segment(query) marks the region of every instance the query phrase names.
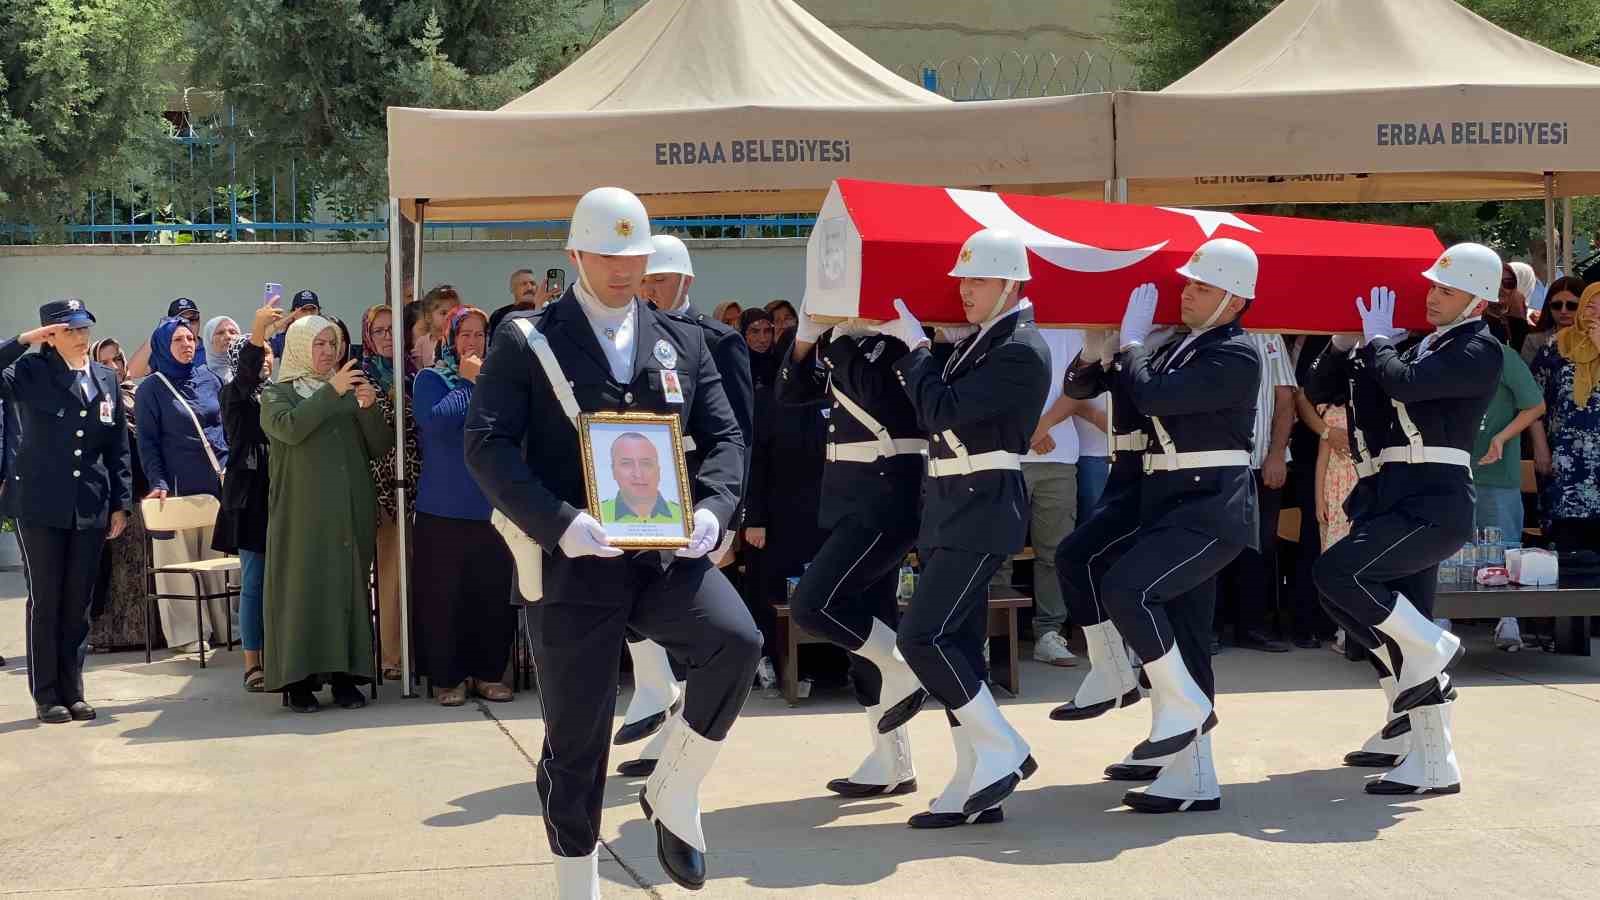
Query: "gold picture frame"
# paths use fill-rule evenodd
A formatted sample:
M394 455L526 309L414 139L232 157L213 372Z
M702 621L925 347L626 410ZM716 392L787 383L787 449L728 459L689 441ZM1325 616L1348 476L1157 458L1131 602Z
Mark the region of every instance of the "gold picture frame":
M692 532L693 497L687 470L680 418L666 413L581 413L578 426L588 509L607 531L611 546L630 549L676 549L688 546ZM627 437L626 456L619 461L615 455L620 441ZM673 497L660 476L672 474Z

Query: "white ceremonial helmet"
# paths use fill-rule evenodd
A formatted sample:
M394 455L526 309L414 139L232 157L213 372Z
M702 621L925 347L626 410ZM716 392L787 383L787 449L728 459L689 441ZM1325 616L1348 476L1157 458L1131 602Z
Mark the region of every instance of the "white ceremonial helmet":
M579 200L573 213L566 245L567 250L615 256L643 256L652 254L655 248L651 239L649 218L642 201L631 192L615 187L601 187L589 191Z
M1497 253L1488 247L1475 243L1460 243L1447 248L1431 267L1422 273L1424 277L1436 284L1466 292L1481 300L1498 303L1503 270L1502 262Z
M694 274L688 249L681 239L670 235L653 235L651 241L654 249L647 264L645 275L664 274L678 274L693 277Z
M1019 237L1004 229L984 228L972 234L963 245L954 268L948 273L951 277L966 278L996 278L1019 282L1031 280L1026 246Z
M1187 263L1175 270L1186 278L1206 284L1247 300L1255 299L1259 265L1258 255L1247 245L1234 239L1216 238L1206 242L1196 249Z

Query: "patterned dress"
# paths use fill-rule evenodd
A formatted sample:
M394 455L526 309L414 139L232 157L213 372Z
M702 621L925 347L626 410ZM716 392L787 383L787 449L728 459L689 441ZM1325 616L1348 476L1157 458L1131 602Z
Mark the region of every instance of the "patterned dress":
M1553 469L1543 488L1543 507L1546 524L1553 519L1600 519L1600 389L1592 392L1585 407L1579 408L1574 399L1574 366L1561 355L1553 341L1540 350L1534 360L1532 371L1543 392L1547 408L1546 419Z
M1319 522L1322 547L1324 551L1350 532L1351 523L1344 510L1344 503L1356 485L1358 477L1347 446L1330 445L1322 485L1325 510ZM1348 428L1348 422L1344 406L1326 405L1318 410L1328 427Z

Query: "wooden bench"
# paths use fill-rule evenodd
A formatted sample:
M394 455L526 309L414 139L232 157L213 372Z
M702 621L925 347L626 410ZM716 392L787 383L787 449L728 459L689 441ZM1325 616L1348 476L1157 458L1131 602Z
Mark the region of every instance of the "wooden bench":
M1032 599L1009 587L991 587L988 602L988 629L990 668L990 682L1015 697L1020 693L1019 640L1019 610L1032 607ZM796 705L799 699L798 651L801 645L830 642L793 624L788 604L775 606L777 631L776 643L782 656L779 677L783 695L790 707ZM907 605L902 601L901 610Z

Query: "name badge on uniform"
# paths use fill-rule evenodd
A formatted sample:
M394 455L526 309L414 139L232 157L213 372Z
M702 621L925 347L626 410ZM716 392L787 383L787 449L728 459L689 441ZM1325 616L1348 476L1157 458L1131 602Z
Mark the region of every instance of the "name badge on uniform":
M109 425L113 423L113 407L111 398L102 398L99 404L99 419L102 424Z
M668 403L681 404L685 402L679 374L675 369L664 369L661 373L663 392Z
M665 369L675 369L677 360L676 351L674 347L664 339L659 339L653 347L653 355Z

